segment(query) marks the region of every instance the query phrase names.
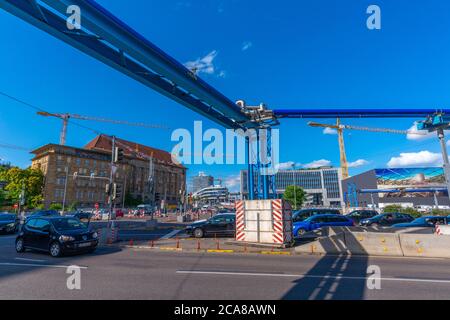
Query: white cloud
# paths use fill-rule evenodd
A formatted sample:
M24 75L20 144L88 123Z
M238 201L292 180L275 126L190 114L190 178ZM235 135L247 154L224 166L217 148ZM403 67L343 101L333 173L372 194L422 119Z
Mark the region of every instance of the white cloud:
M214 63L214 59L217 57L218 53L215 49L202 58L199 58L193 61L189 61L184 64L186 68L198 74L202 73L211 75L216 73L218 71L215 66ZM222 77L226 76L224 71L220 71L218 75L218 76Z
M230 192L236 192L240 190L240 175L231 175L226 178L224 182L224 186L228 188Z
M408 140L419 141L425 140L436 137L436 133L434 132L429 132L425 130L417 130L416 123L414 123L408 130L407 138Z
M321 167L327 166L331 166L331 161L324 159L319 159L321 160L316 160L310 163L303 165L303 167L309 169Z
M368 161L364 159L359 159L353 162L348 163L348 167L351 168L355 168L363 166L369 164L369 161Z
M446 144L448 146L450 146L450 140L448 140Z
M280 163L275 167L279 170L286 170L294 168L296 166L295 162L291 161L287 161L289 162Z
M241 50L244 51L248 50L249 49L253 46L253 43L249 41L246 41L242 43Z
M337 130L332 128L326 127L325 129L324 127L323 134L328 135L336 135L338 133Z
M419 151L421 152L402 153L397 157L392 157L386 165L391 168L400 167L417 167L434 166L438 166L442 165L442 155L439 153L433 153L429 151Z

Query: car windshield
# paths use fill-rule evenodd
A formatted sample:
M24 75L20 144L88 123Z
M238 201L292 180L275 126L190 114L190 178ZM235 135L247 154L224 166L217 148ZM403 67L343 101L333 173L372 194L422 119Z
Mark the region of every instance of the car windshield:
M54 226L58 231L65 230L71 230L86 229L86 225L79 220L74 218L71 218L67 219L56 219L52 221L52 222Z
M0 221L10 220L14 220L15 219L15 215L5 214L1 214L0 217Z

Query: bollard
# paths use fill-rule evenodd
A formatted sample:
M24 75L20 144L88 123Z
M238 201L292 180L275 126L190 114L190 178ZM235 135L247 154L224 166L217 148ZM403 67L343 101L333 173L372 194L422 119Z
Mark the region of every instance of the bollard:
M131 246L133 246L134 242L133 239L130 239L129 244Z
M176 248L179 249L180 248L180 244L178 236L177 239Z
M155 247L154 246L154 240L151 240L151 248Z
M247 253L247 243L245 243L244 246L244 252Z
M216 240L216 244L217 250L220 250L219 241L220 240Z
M197 243L197 251L200 251L200 241L198 238Z

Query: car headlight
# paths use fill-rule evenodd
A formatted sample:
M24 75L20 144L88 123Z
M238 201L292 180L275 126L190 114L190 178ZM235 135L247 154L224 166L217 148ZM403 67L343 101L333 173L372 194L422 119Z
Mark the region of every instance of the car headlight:
M11 228L15 227L15 223L9 223L11 224L7 224L6 227Z
M95 239L99 238L98 237L98 233L96 232L95 232L92 234L92 238Z
M362 224L366 224L370 221L366 220L362 220L361 222Z
M74 241L75 239L74 237L65 235L61 235L59 238L59 240L63 242Z

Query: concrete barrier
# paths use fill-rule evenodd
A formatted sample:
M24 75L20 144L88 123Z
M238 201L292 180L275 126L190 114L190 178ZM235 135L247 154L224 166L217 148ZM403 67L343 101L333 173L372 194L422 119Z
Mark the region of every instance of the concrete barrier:
M103 245L104 244L109 244L114 243L118 241L118 235L119 229L117 228L99 228L101 229L97 229L99 244Z
M345 243L348 251L352 254L359 255L372 255L395 256L402 256L403 254L400 244L399 238L397 234L389 233L380 233L358 232L345 232L344 235L345 239Z
M399 234L400 243L404 254L404 256L415 257L429 257L446 258L450 258L450 236L443 235L443 236L436 235L414 234Z
M450 235L450 225L437 225L435 228L437 234L440 235Z
M346 247L344 235L345 234L342 233L320 238L316 240L296 246L293 251L300 253L321 254L347 254L349 253Z

